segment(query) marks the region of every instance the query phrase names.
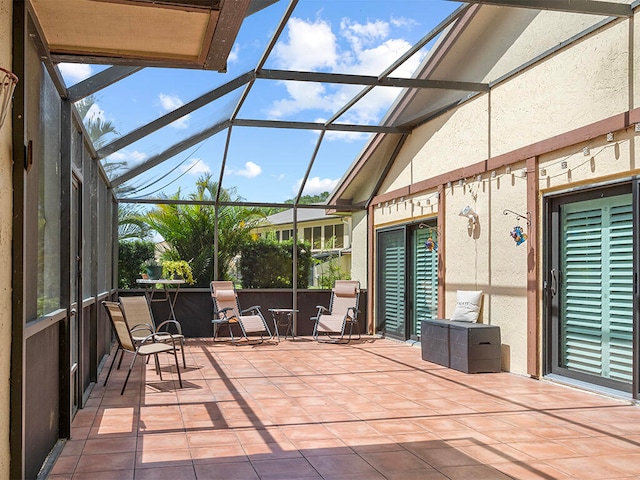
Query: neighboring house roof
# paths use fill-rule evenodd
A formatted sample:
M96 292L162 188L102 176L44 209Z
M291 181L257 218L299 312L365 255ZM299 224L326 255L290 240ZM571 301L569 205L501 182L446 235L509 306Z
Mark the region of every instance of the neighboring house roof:
M297 222L316 221L330 219L339 219L339 217L332 215L327 215L324 210L316 209L297 209ZM272 225L284 225L293 223L293 209L290 209L268 216L266 220Z

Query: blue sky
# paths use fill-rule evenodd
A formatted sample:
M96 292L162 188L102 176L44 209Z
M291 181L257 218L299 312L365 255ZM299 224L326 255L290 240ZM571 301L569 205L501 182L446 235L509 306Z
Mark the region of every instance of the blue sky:
M439 0L301 0L263 68L322 72L378 75L461 4ZM281 1L247 18L232 49L226 73L207 71L147 68L97 93L93 114L112 121L121 136L255 68L289 3ZM317 143L318 131L237 127L232 130L223 187L234 187L245 201L281 202L296 195ZM257 80L236 118L319 122L327 120L363 87L353 86ZM180 189L183 196L192 191L197 178L208 172L218 181L227 135L227 129L151 169L126 184L137 189L133 196L155 197L161 194L172 195ZM112 155L109 160L123 162L130 168L184 139L229 117L242 93L241 88ZM368 134L326 133L303 193L314 194L332 190L366 143ZM339 119L339 123L378 124L401 90L377 87ZM100 66L62 64L60 68L69 86L106 67ZM409 77L429 51L426 47L391 75L401 77Z

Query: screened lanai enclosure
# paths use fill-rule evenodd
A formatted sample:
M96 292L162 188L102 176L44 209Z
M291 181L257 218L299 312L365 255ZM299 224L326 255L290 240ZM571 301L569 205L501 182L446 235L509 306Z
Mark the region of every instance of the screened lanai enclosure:
M13 230L11 392L11 478L34 478L70 434L71 419L83 408L112 347L112 332L101 301L118 298L118 237L118 209L126 204L145 210L160 204L209 205L217 212L227 206L292 208L294 241L299 209L317 209L350 217L358 244L371 249L375 238L368 214L385 178L413 130L492 88L483 66L486 58L469 44L469 54L435 72L450 44L483 4L595 15L606 19L632 16L631 2L502 0L461 3L452 1L188 0L17 0L13 2L13 71L19 78L12 109L13 179ZM309 324L302 323L330 293L298 291L294 280L292 289L241 292L241 303L298 308L300 334L310 334ZM186 319L185 336L211 337L212 303L207 289L182 289L175 312ZM355 267L363 290L361 326L363 333L375 333L372 299L366 297L374 283L374 264L365 251ZM530 57L502 67L511 74L557 46L540 43L531 45ZM219 188L211 198L197 199L196 178L209 177ZM302 197L332 191L326 204L302 204ZM212 248L215 277L219 275L217 235ZM366 157L378 157L364 169L351 168ZM238 192L232 201L221 199L221 188ZM476 75L465 75L461 65L472 66ZM437 263L430 267L437 283ZM416 236L423 243L427 230ZM296 256L291 267L295 279Z

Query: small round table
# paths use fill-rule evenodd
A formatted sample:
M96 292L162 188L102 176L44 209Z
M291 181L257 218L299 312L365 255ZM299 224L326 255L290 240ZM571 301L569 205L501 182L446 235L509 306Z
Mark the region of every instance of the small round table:
M295 340L293 325L294 312L295 313L299 312L297 309L285 308L270 308L269 310L272 315L274 323L275 332L279 342L280 340L279 327L286 327L285 334L285 338L286 340L290 332L291 335L291 339Z

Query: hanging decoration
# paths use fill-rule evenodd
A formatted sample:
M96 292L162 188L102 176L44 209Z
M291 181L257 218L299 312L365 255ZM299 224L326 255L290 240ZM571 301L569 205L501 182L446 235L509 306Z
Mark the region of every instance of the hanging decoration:
M424 243L425 248L430 252L438 252L438 242L434 239L434 235L433 226L426 224L422 223L418 225L420 229L429 228L428 238ZM437 239L437 230L435 236Z
M424 245L425 245L426 249L431 252L437 252L438 250L438 246L437 242L433 239L431 235L427 238L427 239Z
M513 230L511 232L511 236L514 240L515 241L517 246L521 245L523 243L527 240L528 236L527 235L523 230L521 226L515 226Z
M527 240L528 236L522 227L518 225L514 227L510 234L512 238L516 243L516 246L519 246ZM506 208L503 212L504 215L508 215L509 213L515 215L517 220L523 219L526 220L527 227L531 225L530 216L529 212L526 213L526 216L513 211Z

